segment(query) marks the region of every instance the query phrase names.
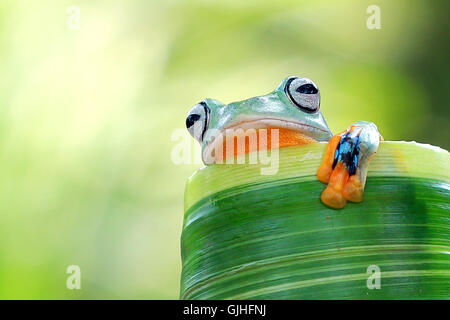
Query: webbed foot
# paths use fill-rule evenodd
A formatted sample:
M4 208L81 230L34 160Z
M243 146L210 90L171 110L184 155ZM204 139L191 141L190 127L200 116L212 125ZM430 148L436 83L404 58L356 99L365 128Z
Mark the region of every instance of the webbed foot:
M363 200L364 190L370 158L375 154L382 139L375 124L364 121L359 121L349 127L346 131L333 137L329 142L322 163L317 172L317 176L320 181L328 184L321 196L322 202L328 206L337 209L344 208L348 201L355 202L360 202Z

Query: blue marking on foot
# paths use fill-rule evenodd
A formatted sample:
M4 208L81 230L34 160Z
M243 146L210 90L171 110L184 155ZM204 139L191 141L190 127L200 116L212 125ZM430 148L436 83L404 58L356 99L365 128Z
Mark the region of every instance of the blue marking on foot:
M334 160L332 167L334 169L338 161L342 162L347 168L349 175L355 175L358 164L358 158L360 150L360 131L353 131L343 134L336 150Z

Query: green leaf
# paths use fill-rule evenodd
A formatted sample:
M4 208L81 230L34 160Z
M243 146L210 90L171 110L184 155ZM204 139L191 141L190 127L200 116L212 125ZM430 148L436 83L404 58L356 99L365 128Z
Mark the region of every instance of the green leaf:
M185 197L185 214L181 243L183 268L181 283L181 298L188 299L448 299L450 287L450 196L449 153L439 148L412 142L383 142L371 163L363 203L350 203L342 210L332 210L320 202L320 194L325 186L316 179L315 175L324 151L325 143L279 149L279 169L276 175L260 175L260 169L268 165L214 165L203 168L194 174L187 183ZM368 267L375 265L381 270L380 289L368 289L367 282L371 274Z

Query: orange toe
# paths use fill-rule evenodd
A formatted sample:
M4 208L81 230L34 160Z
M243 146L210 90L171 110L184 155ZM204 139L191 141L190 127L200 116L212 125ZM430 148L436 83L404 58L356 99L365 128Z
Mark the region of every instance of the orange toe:
M347 203L347 201L341 193L341 192L334 189L333 187L327 186L321 195L321 199L324 204L330 207L335 209L339 209L344 208Z
M317 173L317 177L319 180L320 181L324 183L328 183L332 172L332 167L330 166L325 165L321 165L318 170Z
M317 176L320 181L324 183L328 183L333 170L332 167L336 150L341 138L339 135L337 135L332 137L327 146L321 165L318 170L317 172Z
M355 174L350 177L348 181L345 185L342 192L343 196L348 200L354 202L361 202L363 199L364 191L364 187L361 182L358 174Z
M338 162L333 171L330 177L329 182L329 186L336 190L337 191L342 192L344 186L347 182L349 177L349 173L346 167L342 162Z
M323 203L330 207L337 209L343 208L346 205L347 201L343 195L342 196L342 191L349 178L349 173L346 167L342 162L338 162L333 171L330 177L328 185L326 189L322 192L321 199Z

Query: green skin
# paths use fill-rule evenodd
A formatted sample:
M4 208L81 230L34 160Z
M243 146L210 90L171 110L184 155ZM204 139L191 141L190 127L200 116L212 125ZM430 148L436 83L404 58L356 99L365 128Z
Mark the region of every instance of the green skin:
M266 95L251 98L226 105L214 99L206 99L192 108L188 115L187 124L189 131L202 146L202 159L205 164L211 164L215 161L209 157L210 151L219 140L217 136L224 134L227 128L239 129L283 128L296 130L318 142L325 142L330 140L333 135L319 109L320 105L320 94L315 84L310 79L294 77L288 77L272 92ZM378 150L380 136L375 124L364 121L357 121L349 131L347 139L355 142L358 136L359 155L357 167L364 169L359 171L365 173L369 157ZM295 83L302 84L311 84L309 88L318 91L311 94L297 94ZM352 146L348 144L341 146L339 153L351 152ZM313 109L302 108L302 105L309 105ZM290 92L299 96L296 100Z

